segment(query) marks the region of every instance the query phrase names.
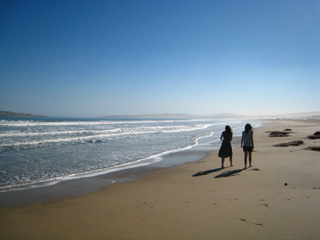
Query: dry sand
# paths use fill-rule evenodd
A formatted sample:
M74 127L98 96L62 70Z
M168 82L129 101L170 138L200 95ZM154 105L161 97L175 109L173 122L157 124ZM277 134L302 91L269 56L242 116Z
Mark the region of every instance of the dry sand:
M112 240L123 239L149 240L154 239L184 240L191 239L243 239L247 240L280 239L302 239L315 240L320 238L320 152L303 149L309 146L320 146L320 139L307 139L306 137L320 130L320 121L274 121L265 125L254 133L255 149L253 156L253 167L243 171L243 154L240 148L234 149L234 167L219 169L220 161L216 151L209 153L207 157L199 161L156 171L141 179L135 181L105 186L100 191L82 196L41 204L10 208L0 210L0 239L4 240L25 239L47 239L108 239ZM288 137L269 137L268 131L282 131L288 128L293 129ZM272 145L300 140L306 144L300 146L276 147ZM228 166L228 158L225 165Z

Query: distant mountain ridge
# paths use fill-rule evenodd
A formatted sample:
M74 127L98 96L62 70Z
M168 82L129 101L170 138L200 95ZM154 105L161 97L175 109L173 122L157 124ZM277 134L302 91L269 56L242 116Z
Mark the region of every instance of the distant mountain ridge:
M240 119L238 120L245 119L320 119L320 111L315 112L305 112L299 113L283 114L261 115L240 115L229 113L210 114L206 115L201 115L189 114L179 113L173 114L169 113L159 114L131 115L114 115L98 117L98 118L119 119L193 119L197 118L228 119ZM43 115L37 115L26 113L19 113L7 111L0 111L0 117L48 117Z
M172 114L167 113L163 114L155 114L137 115L118 115L104 116L100 118L117 119L117 118L122 119L127 119L131 118L136 119L173 119L184 118L188 119L192 118L199 117L199 116L187 114Z
M158 114L138 115L118 115L104 116L100 118L117 119L165 119L185 119L204 118L241 118L242 116L230 113L225 113L206 115L197 115L189 114L177 113L175 114L166 113L162 114Z
M20 113L5 111L0 111L0 117L48 117L46 116L40 115L36 115L24 113Z
M229 113L224 113L204 115L200 115L182 114L181 113L175 114L171 114L167 113L161 114L137 115L114 115L101 117L101 118L116 119L183 119L206 118L211 118L215 119L219 118L226 119L278 119L276 118L283 119L320 119L320 111L316 112L306 112L300 113L282 114L260 115L240 115Z

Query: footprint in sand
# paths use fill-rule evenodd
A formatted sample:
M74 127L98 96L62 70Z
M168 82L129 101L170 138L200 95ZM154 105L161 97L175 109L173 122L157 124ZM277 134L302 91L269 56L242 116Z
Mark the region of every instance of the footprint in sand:
M233 198L233 201L234 200L238 200L238 198ZM232 199L227 199L227 201L231 201Z
M251 223L258 226L263 226L263 224L261 223ZM249 222L247 220L243 218L239 218L240 220L244 222Z
M149 205L146 200L145 202L144 200L144 205L148 206L150 209L154 209L154 207Z
M264 206L268 208L269 208L269 205L267 204L259 204Z

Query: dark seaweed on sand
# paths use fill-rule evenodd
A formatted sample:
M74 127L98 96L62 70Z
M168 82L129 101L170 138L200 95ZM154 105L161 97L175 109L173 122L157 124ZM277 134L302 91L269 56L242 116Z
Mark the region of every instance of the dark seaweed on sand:
M309 150L316 151L320 152L320 146L311 146L306 148L305 149L305 150Z
M320 131L315 132L313 135L308 136L309 139L319 139L320 137Z
M283 131L272 131L270 132L269 133L269 137L285 137L289 136L289 132L285 131L287 132Z
M287 143L283 143L272 145L275 147L283 147L294 146L298 146L304 144L304 142L300 140L296 141L292 141Z

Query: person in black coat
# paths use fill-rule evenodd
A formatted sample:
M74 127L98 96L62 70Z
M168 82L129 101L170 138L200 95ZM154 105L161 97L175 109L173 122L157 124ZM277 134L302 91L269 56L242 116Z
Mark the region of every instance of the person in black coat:
M230 162L230 166L233 166L232 161L232 148L231 143L233 136L232 130L230 126L228 124L225 128L225 131L223 131L220 138L222 142L218 155L221 159L221 168L224 168L224 164L225 158L228 158L229 156Z

